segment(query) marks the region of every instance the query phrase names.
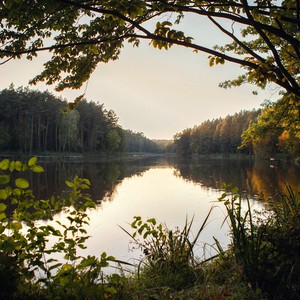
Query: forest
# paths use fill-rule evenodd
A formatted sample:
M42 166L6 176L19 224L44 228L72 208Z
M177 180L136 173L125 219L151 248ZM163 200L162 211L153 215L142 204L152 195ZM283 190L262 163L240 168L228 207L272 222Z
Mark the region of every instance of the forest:
M212 120L208 120L193 128L188 128L179 133L174 136L174 148L178 155L183 156L206 154L229 153L236 153L253 154L259 156L265 156L279 154L283 154L291 156L296 156L300 154L300 135L298 117L298 113L296 108L283 106L281 102L272 103L266 101L263 105L263 109L248 111L242 111L233 115L229 115L224 118L220 118Z
M118 123L118 117L114 111L106 109L103 104L88 101L84 99L79 102L73 109L69 108L66 100L56 97L52 94L46 91L42 92L21 87L16 89L12 85L7 89L0 91L0 150L27 154L51 152L72 153L76 152L85 153L111 153L134 152L152 152L159 153L163 151L163 147L145 137L143 133L136 133L130 130L124 130Z
M273 103L266 101L261 109L248 111L245 110L222 118L207 120L192 128L188 128L174 135L173 143L167 140L150 140L141 132L134 132L128 129L123 129L118 123L118 117L113 110L108 110L101 104L82 99L75 105L46 91L40 91L22 87L16 88L12 85L8 88L0 91L0 150L11 153L36 154L53 152L60 153L89 153L107 154L131 152L143 152L154 153L175 152L180 156L208 154L223 154L240 153L266 156L280 153L297 157L300 153L300 135L297 109L290 107L286 108L280 101Z

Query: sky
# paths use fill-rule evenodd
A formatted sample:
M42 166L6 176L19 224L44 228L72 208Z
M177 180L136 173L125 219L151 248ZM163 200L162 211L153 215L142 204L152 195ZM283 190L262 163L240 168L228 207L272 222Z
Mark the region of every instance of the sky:
M118 60L104 64L99 64L86 85L85 83L80 90L65 90L59 93L54 91L54 86L47 86L43 83L30 87L36 89L43 90L47 89L57 95L72 101L86 90L86 100L97 102L104 105L106 109L115 111L119 119L119 124L125 129L130 129L135 132L143 132L149 139L171 139L177 133L200 124L206 120L225 116L243 110L258 108L265 99L274 100L274 88L268 88L264 91L259 91L258 95L253 95L252 91L257 91L257 87L249 85L228 89L218 88L219 83L229 79L233 79L244 71L239 66L229 63L209 68L208 54L196 53L189 49L181 47L173 47L167 51L155 49L149 45L149 41L143 41L138 48L134 48L130 45L125 46ZM43 70L43 63L49 55L43 52L34 61L14 60L0 66L0 89L7 88L12 82L16 87L23 86L28 86L28 81ZM208 23L202 19L189 17L182 26L183 31L205 46L224 42L224 37L219 33Z

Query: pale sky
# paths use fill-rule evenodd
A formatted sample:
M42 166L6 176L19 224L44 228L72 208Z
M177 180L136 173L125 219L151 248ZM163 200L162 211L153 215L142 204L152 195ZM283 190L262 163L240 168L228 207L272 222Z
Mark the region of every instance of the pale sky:
M188 127L192 127L206 120L225 116L243 110L258 108L265 99L276 100L273 89L269 88L256 96L251 93L258 89L254 86L246 85L237 88L225 89L219 88L218 84L228 79L232 79L244 71L238 66L230 63L210 68L208 63L207 54L193 53L190 49L179 47L174 47L167 51L155 49L145 40L138 48L134 48L130 45L125 47L120 56L119 60L99 65L89 80L86 92L86 99L104 104L105 108L114 110L119 118L119 124L125 129L130 129L136 132L142 132L151 139L171 139L175 133L179 132ZM15 87L27 86L29 81L43 69L42 64L48 54L43 52L38 58L31 62L24 59L11 61L4 65L0 66L0 89L7 88L10 83L14 83ZM182 29L206 45L219 43L223 36L214 31L213 27L195 18L188 18ZM60 93L53 93L72 101L85 90L86 84L79 90L66 90ZM38 84L34 89L54 91L54 87Z

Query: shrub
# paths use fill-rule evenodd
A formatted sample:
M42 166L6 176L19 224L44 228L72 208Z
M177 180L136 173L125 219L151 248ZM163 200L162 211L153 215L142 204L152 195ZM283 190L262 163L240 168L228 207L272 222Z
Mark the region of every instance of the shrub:
M196 267L199 263L194 256L193 249L198 239L200 234L204 228L212 209L211 209L205 220L193 241L190 240L190 233L193 220L190 222L186 221L185 227L181 230L178 228L171 230L161 224L157 224L156 219L149 219L145 222L139 217L135 217L131 227L136 230L132 235L125 230L134 240L136 244L140 247L144 255L138 267L138 277L139 285L147 289L162 290L164 289L179 290L193 285L199 276L199 269ZM139 241L138 236L142 237L142 241Z
M53 196L49 199L37 200L30 189L28 181L24 178L15 175L28 171L32 171L36 173L43 172L43 168L37 164L37 158L32 158L26 163L5 159L0 162L0 269L0 299L102 299L116 292L112 283L107 283L104 279L103 268L108 266L110 261L114 261L113 257L107 256L105 252L98 258L91 256L84 258L77 255L77 248L85 248L85 242L88 237L84 226L88 224L88 219L87 209L95 207L95 203L91 201L91 197L83 191L90 187L90 182L86 179L75 177L73 181L66 182L70 190L67 198ZM66 210L68 223L64 224L57 221L58 229L49 225L39 226L36 221L43 218L52 219L54 214ZM59 252L64 255L64 260L59 261L50 256ZM52 246L48 242L51 236L57 239Z

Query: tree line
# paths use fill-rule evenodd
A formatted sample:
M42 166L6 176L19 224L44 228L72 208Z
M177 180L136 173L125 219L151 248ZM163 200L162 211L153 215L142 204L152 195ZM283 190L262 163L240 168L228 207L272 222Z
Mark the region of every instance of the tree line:
M73 152L88 153L97 152L101 153L132 152L162 152L162 147L158 145L140 133L136 133L132 131L123 129L118 123L118 117L114 111L105 109L104 105L93 102L89 102L84 99L78 102L74 109L69 109L67 101L54 95L47 91L43 92L22 87L16 88L12 85L8 88L0 91L0 149L7 151L24 153L28 154L46 152Z
M281 103L283 99L273 103L266 101L263 105L263 109L248 111L241 111L233 115L229 115L224 118L220 118L212 120L208 120L193 128L188 128L179 133L174 136L174 148L178 155L183 156L219 153L242 153L260 155L271 155L281 153L289 155L296 156L300 154L300 126L298 118L298 112L296 108L291 106L285 106Z
M174 144L177 154L184 156L195 154L227 153L236 153L238 148L241 144L242 140L241 135L248 127L250 123L255 121L259 114L260 110L253 110L251 111L242 111L233 115L229 115L224 118L221 118L205 121L199 125L192 128L188 128L179 133L174 136ZM244 152L248 152L250 148L241 150Z

